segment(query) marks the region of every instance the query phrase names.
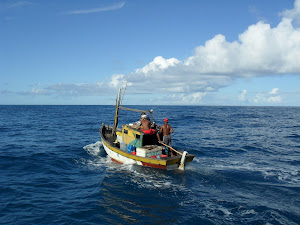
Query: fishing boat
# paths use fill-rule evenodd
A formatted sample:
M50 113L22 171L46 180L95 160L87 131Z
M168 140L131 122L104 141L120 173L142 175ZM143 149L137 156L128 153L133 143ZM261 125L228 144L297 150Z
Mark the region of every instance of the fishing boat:
M114 122L113 126L105 125L103 122L99 131L103 146L106 152L113 162L121 164L133 164L167 170L177 169L184 170L186 164L192 161L195 155L190 154L186 151L179 151L170 146L158 141L157 133L161 127L154 122L153 110L140 110L128 108L121 106L122 99L123 99L126 87L124 90L120 87L116 101L116 108ZM149 117L151 116L153 120L151 126L151 133L141 129L138 123L122 124L122 128L118 128L119 112L120 109L127 110L144 114Z

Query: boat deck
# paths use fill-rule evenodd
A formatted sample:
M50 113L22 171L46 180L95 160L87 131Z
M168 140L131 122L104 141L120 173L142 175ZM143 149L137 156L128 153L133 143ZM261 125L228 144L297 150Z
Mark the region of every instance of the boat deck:
M102 135L105 139L105 140L109 142L111 146L117 147L119 149L127 153L127 150L125 150L121 149L119 143L115 143L116 137L112 135L112 128L110 127L104 126L102 130L100 128L100 132L102 132ZM175 152L174 152L172 156L169 155L168 157L162 157L159 159L163 160L167 160L181 158L181 156ZM150 144L155 144L159 146L158 140L153 143ZM119 130L117 131L122 131L120 130ZM147 144L149 144L148 142Z

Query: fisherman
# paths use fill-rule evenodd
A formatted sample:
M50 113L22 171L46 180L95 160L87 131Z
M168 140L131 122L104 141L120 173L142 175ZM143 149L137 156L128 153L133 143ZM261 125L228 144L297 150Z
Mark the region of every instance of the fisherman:
M159 142L163 142L163 143L172 147L171 138L170 134L174 132L173 128L168 124L168 120L166 117L164 120L164 125L162 125L160 130L158 134L157 132L157 135ZM159 134L159 133L163 133L163 141L161 141Z
M139 118L140 125L142 121L143 120L147 117L146 113L143 112L141 115L140 120Z
M151 129L151 122L149 116L145 116L147 117L145 118L141 121L142 126L142 130L145 134L149 134L151 135L155 134L155 129Z
M143 112L140 117L138 122L137 120L135 123L133 123L131 127L134 128L139 128L142 124L141 125L142 121L146 118L146 113Z

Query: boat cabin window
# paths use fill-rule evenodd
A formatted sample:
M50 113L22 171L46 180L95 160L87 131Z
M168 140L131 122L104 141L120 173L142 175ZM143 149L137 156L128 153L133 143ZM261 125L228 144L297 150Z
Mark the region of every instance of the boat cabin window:
M124 129L124 133L127 134L128 134L128 130Z

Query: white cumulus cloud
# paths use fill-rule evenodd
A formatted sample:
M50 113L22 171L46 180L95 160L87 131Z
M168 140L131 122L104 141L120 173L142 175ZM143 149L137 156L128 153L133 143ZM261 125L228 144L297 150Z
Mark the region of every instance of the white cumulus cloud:
M238 97L239 100L242 101L246 101L247 99L247 90L243 90L239 96Z
M162 56L158 56L154 58L154 60L142 68L136 70L136 73L142 73L146 74L149 72L156 72L160 70L166 69L169 67L175 66L176 64L180 63L180 61L174 58L166 59L165 60Z
M237 40L232 42L227 41L225 35L219 34L201 46L196 47L193 55L181 61L175 58L166 59L161 56L155 57L153 61L132 73L122 76L113 76L111 82L118 85L122 81L128 81L136 92L142 92L153 93L158 92L171 93L194 93L214 91L227 86L231 85L236 78L266 76L274 76L284 74L296 74L300 75L300 29L294 26L292 22L300 14L299 9L300 0L296 0L294 9L285 12L281 22L275 27L261 21L256 24L249 26L244 32L239 35Z
M299 0L295 0L294 4L294 8L290 10L285 10L282 14L284 17L289 18L295 21L296 24L300 24L300 2Z
M267 92L261 92L256 94L253 100L254 103L261 104L265 104L265 103L269 104L276 103L274 104L280 103L282 102L282 98L279 94L279 89L277 88L273 88L271 91Z
M109 83L109 86L115 88L119 88L126 82L123 79L125 75L121 74L117 74L113 75Z
M269 94L274 95L278 93L279 92L279 88L273 88L269 93Z
M195 92L197 93L193 93L189 95L181 94L179 97L181 103L188 104L200 104L202 99L206 94L207 93L199 92Z
M130 88L126 89L130 93L138 93L161 94L175 97L170 99L177 103L180 101L183 103L187 102L196 104L201 102L208 92L217 91L221 88L232 85L235 80L239 78L267 76L276 76L286 74L300 75L300 29L297 25L300 15L300 0L295 0L294 8L283 12L281 20L277 25L273 27L268 23L261 21L248 27L245 31L238 35L235 41L227 41L224 35L218 34L211 39L206 41L203 45L196 47L193 54L185 59L181 60L174 58L165 58L161 56L156 57L146 65L128 74L115 74L106 80L93 84L58 84L50 86L46 88L48 92L62 94L68 94L85 96L90 95L96 95L114 90L127 83ZM282 101L282 97L279 94L279 89L274 88L269 92L263 93L259 93L249 102L260 103L278 103ZM73 11L71 14L91 13L119 9L123 7L125 2L101 8ZM239 101L247 101L247 90L243 90L238 97ZM43 94L38 90L33 90L33 93Z

